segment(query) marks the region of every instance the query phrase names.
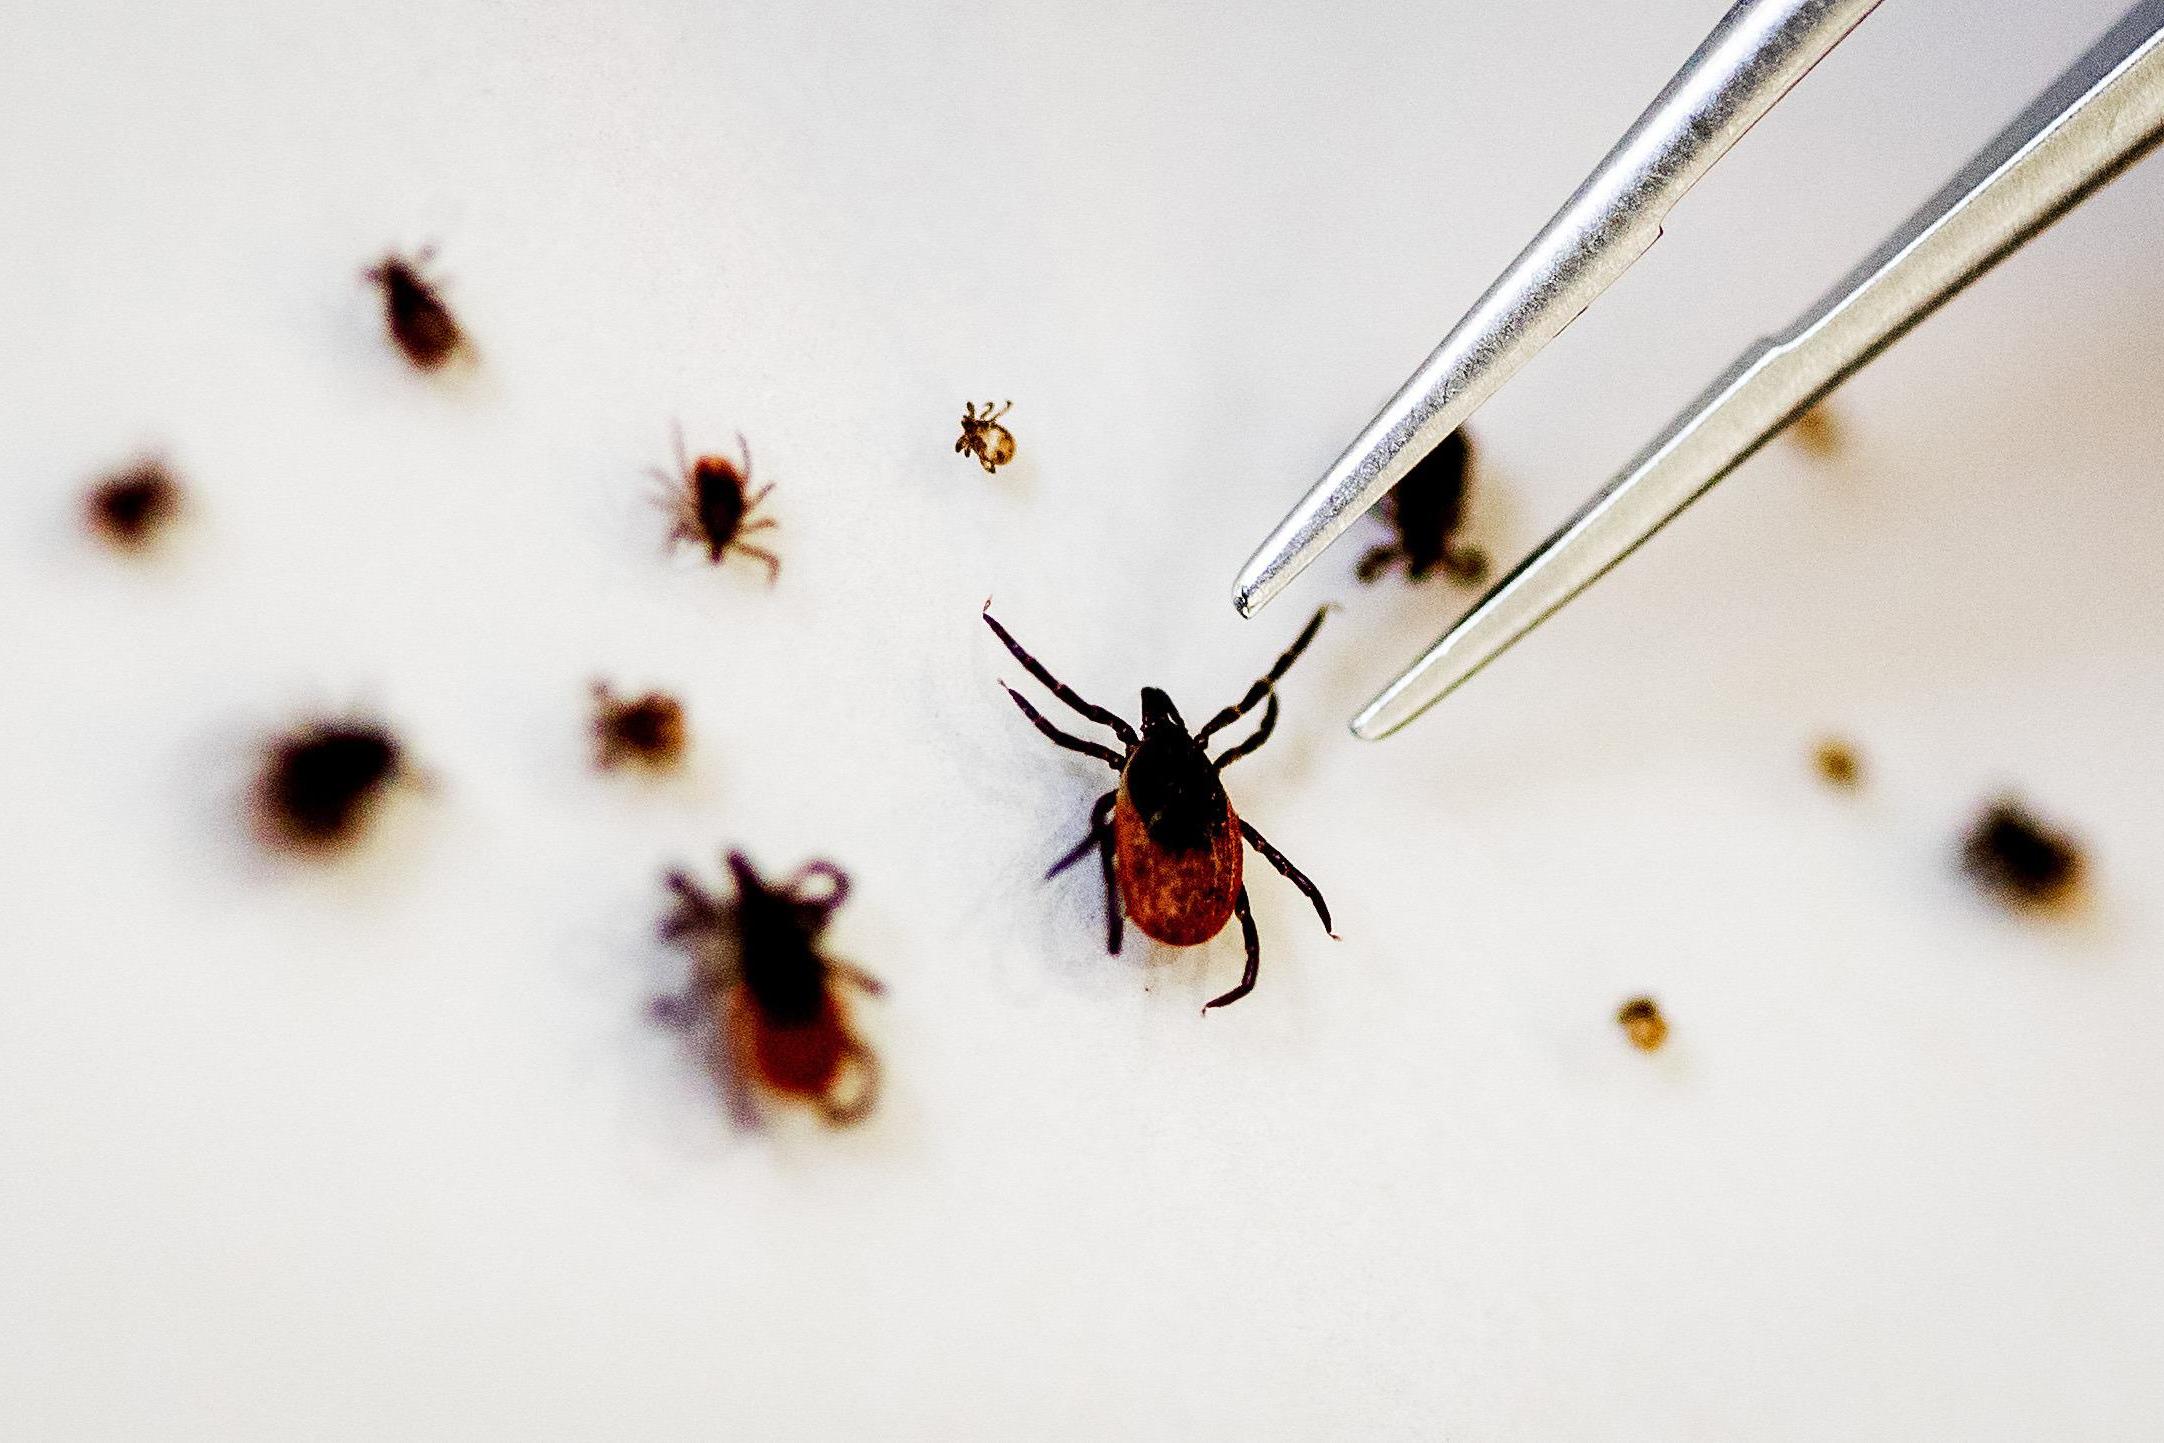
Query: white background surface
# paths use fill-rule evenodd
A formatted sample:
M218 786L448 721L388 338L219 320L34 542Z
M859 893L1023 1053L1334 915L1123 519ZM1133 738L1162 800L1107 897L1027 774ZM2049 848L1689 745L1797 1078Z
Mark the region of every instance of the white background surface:
M2156 485L2164 168L2137 170L1849 387L1837 461L1777 446L1484 680L1394 743L1361 747L1341 722L1465 597L1350 585L1351 543L1254 624L1225 601L1245 553L1629 122L1722 11L1719 2L1451 4L1392 7L72 4L11 6L0 61L0 1179L0 1431L11 1437L2151 1437L2164 1411L2159 910L2164 494ZM1505 559L1542 535L1743 345L1811 300L2106 26L2117 0L1891 0L1691 198L1650 257L1481 417L1480 537ZM1237 929L1201 951L1103 957L1090 869L1043 885L1101 778L1031 735L994 684L1017 673L975 619L983 599L1084 692L1126 710L1154 682L1196 715L1237 693L1323 598L1348 603L1289 682L1280 739L1233 774L1238 804L1329 893L1345 940L1329 944L1292 888L1256 868L1264 975L1247 1002L1197 1017L1239 970ZM863 1016L890 1084L872 1125L734 1135L681 1046L640 1017L670 960L651 940L660 871L733 843L777 869L828 854L857 877L833 941L892 986ZM323 872L265 862L235 825L255 742L314 709L354 705L394 721L435 779L356 864ZM675 417L707 449L744 430L774 493L783 581L664 558L646 481ZM2072 923L2013 920L1969 893L1950 854L1975 806L2011 785L2093 845L2094 903ZM389 246L431 242L484 363L463 385L418 379L384 345L358 270ZM698 734L694 774L654 788L588 772L584 690L594 676L681 691ZM71 529L82 486L147 447L189 479L191 524L147 567L99 553ZM949 452L961 401L1012 397L1022 459L991 480ZM1816 783L1806 753L1822 730L1853 735L1871 770L1853 799ZM1665 1054L1627 1049L1612 1008L1648 989L1673 1018Z

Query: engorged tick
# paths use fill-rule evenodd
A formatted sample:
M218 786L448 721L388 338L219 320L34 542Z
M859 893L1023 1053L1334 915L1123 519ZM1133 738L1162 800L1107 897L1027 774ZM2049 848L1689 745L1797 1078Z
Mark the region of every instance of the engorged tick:
M1106 941L1110 954L1122 950L1122 907L1147 936L1174 946L1194 946L1214 938L1235 914L1241 922L1247 954L1240 984L1205 1005L1204 1011L1238 1001L1255 987L1259 966L1259 940L1243 879L1242 838L1303 892L1329 932L1329 909L1317 886L1235 811L1218 775L1225 767L1260 748L1273 732L1280 713L1275 686L1312 641L1328 608L1317 613L1273 666L1236 704L1224 708L1192 735L1167 694L1153 686L1141 690L1141 732L1116 714L1081 698L1028 653L986 609L983 619L1019 662L1069 708L1112 731L1123 750L1071 735L1056 727L1010 686L1007 693L1035 727L1058 746L1100 759L1120 773L1117 786L1094 803L1088 834L1046 873L1056 875L1094 849L1100 852L1106 895ZM1210 738L1267 700L1262 720L1251 735L1213 759L1205 749Z
M762 879L741 851L726 855L736 894L724 902L680 870L664 879L677 900L661 924L661 936L688 951L694 967L687 989L654 1002L657 1019L700 1032L725 1093L742 1121L757 1121L749 1086L808 1103L831 1125L855 1123L871 1111L880 1078L875 1055L854 1034L838 983L846 982L871 994L883 992L883 983L846 962L826 956L819 947L819 936L849 891L849 877L830 861L810 861L778 886Z
M763 548L743 541L747 534L775 526L772 518L751 519L753 511L773 488L771 483L747 495L752 469L748 444L740 432L737 437L743 457L742 466L721 455L701 455L694 461L688 457L680 425L674 431L674 447L677 470L675 476L656 468L653 473L669 488L667 504L675 519L671 541L688 541L704 549L713 563L719 564L731 549L766 564L770 586L778 577L780 560Z
M179 510L182 490L162 463L148 459L114 475L94 487L85 500L85 518L92 531L115 548L138 551L148 545Z
M254 788L253 808L259 833L270 843L309 853L326 853L353 841L362 832L386 790L404 771L401 744L384 726L362 721L327 721L305 724L270 745Z
M1400 534L1397 542L1373 547L1359 562L1356 573L1361 582L1373 582L1402 560L1409 580L1418 583L1438 569L1461 583L1477 585L1487 574L1488 560L1483 549L1455 539L1463 524L1469 481L1471 446L1462 428L1454 432L1412 468L1391 491L1379 509Z
M596 709L593 724L596 766L606 770L631 762L656 771L676 764L686 748L687 734L683 705L675 698L660 692L648 692L633 698L618 698L604 681L593 684Z
M981 415L973 402L965 402L965 414L961 421L961 433L954 446L956 454L973 454L988 475L1013 459L1016 448L1015 437L998 421L1012 406L1011 400L1001 404L996 410L988 400Z
M433 247L425 247L409 259L392 253L365 273L365 278L377 285L382 293L386 326L395 343L414 366L427 372L438 369L465 345L463 334L452 314L422 269L433 256Z

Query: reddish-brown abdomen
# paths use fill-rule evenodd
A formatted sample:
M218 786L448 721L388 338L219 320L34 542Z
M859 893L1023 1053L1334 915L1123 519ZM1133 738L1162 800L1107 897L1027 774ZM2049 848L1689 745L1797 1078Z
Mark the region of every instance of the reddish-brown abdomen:
M1152 841L1123 784L1115 806L1116 879L1126 914L1142 932L1159 941L1178 946L1198 945L1217 935L1230 919L1242 877L1242 845L1236 817L1227 802L1224 819L1204 845L1180 851L1166 850Z
M848 1062L858 1049L836 1000L829 995L819 1015L804 1026L778 1027L761 1015L745 988L736 988L729 997L729 1031L739 1075L749 1075L775 1091L817 1100L826 1097L834 1088Z

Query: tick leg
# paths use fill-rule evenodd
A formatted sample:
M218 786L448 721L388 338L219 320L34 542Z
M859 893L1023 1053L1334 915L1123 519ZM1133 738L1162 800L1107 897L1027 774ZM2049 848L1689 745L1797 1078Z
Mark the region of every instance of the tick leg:
M1297 660L1314 638L1329 609L1326 605L1319 610L1265 676L1255 682L1240 702L1221 711L1194 736L1198 744L1206 742L1215 732L1237 720L1258 705Z
M1356 567L1356 576L1362 583L1371 583L1386 573L1401 556L1401 549L1394 545L1378 545L1366 553Z
M1115 713L1087 701L1069 687L1059 681L1038 661L1023 648L989 611L988 604L982 618L1026 670L1064 703L1085 717L1106 726L1123 742L1131 747L1139 743L1139 738L1133 727Z
M773 585L777 581L780 568L779 559L769 552L760 547L739 543L734 544L733 549L765 564L769 571L769 586Z
M752 460L747 440L740 431L737 436L744 464L743 477L746 484L750 482L752 475ZM761 496L765 494L762 489Z
M1050 740L1062 748L1099 758L1118 771L1124 764L1124 757L1103 744L1079 738L1060 730L1034 708L1030 702L1011 687L1002 683L1004 689L1037 729Z
M872 995L883 995L885 991L884 982L850 963L828 958L827 967L833 974Z
M880 1070L876 1056L854 1037L847 1039L844 1049L845 1066L838 1072L833 1085L816 1100L816 1107L825 1122L833 1126L846 1126L860 1121L870 1112L879 1092ZM851 1089L849 1080L852 1075L857 1079L855 1089Z
M818 859L803 864L781 888L798 901L830 911L840 906L850 890L850 878L840 867L829 861ZM805 896L805 886L814 877L824 879L827 885L818 896Z
M1489 562L1486 552L1480 547L1468 545L1459 545L1446 548L1443 563L1444 569L1456 580L1469 584L1480 582L1487 574Z
M1205 1004L1203 1011L1230 1004L1246 996L1255 986L1259 970L1259 936L1251 911L1244 883L1235 896L1234 910L1241 923L1246 952L1245 968L1240 983L1233 989Z
M770 518L761 518L739 528L738 535L776 527L778 523Z
M1102 835L1106 833L1117 796L1117 790L1104 794L1093 804L1090 827L1083 839L1049 869L1045 875L1048 880L1068 868L1099 843Z
M1103 883L1105 892L1107 947L1109 955L1120 954L1123 939L1121 909L1116 867L1116 843L1113 829L1108 824L1099 830Z
M1279 719L1280 703L1274 690L1269 696L1262 720L1256 731L1248 738L1229 749L1214 761L1214 766L1220 771L1233 762L1259 749L1271 736Z
M1303 892L1314 907L1326 931L1334 938L1328 906L1317 886L1243 818L1240 822L1240 829L1245 839L1277 870Z

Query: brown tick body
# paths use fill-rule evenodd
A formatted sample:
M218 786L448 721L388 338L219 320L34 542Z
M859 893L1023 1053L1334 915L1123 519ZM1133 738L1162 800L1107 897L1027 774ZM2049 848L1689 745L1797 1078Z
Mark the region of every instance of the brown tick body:
M85 500L85 515L91 530L111 545L122 550L139 550L150 544L181 507L181 488L161 463L146 460L98 484Z
M254 803L258 832L269 842L307 853L324 854L355 841L365 828L382 797L406 772L402 746L387 729L364 721L311 722L270 746L255 784Z
M675 698L659 692L649 692L634 698L618 698L605 683L597 682L592 686L597 710L593 724L596 765L606 770L630 763L657 770L674 765L686 750L688 733L682 704Z
M661 924L662 935L691 952L695 971L686 992L656 1001L655 1015L675 1025L707 1028L713 1061L742 1118L755 1122L746 1084L757 1084L770 1094L807 1102L831 1125L861 1121L877 1098L878 1070L874 1055L854 1034L838 984L844 981L873 994L884 990L880 981L820 951L819 936L849 891L849 877L831 862L811 861L780 885L764 881L741 851L727 856L736 896L722 902L681 871L665 879L677 902Z
M776 526L771 518L752 519L752 513L773 488L771 483L754 492L749 491L752 467L748 444L740 432L737 438L743 458L742 466L721 455L702 455L694 461L687 456L680 427L674 434L676 473L654 472L670 490L669 505L676 521L670 539L691 542L706 550L711 561L718 565L731 550L762 562L769 570L769 585L779 578L780 561L771 552L743 540L746 535Z
M1320 889L1235 811L1218 775L1224 767L1258 749L1272 734L1280 712L1274 687L1310 643L1324 620L1320 610L1288 649L1239 702L1222 710L1197 732L1191 734L1167 694L1154 687L1141 690L1142 724L1139 732L1121 717L1078 696L1027 652L987 610L983 619L1029 673L1078 714L1111 730L1125 751L1062 732L1010 686L1007 692L1034 726L1058 746L1099 758L1120 773L1119 784L1094 804L1089 833L1046 874L1054 876L1093 850L1099 851L1106 890L1107 951L1121 951L1123 910L1146 935L1170 945L1189 946L1209 941L1237 915L1247 950L1241 983L1205 1005L1204 1011L1239 1000L1254 988L1259 970L1259 939L1243 882L1243 840L1306 894L1328 932L1330 915ZM1211 736L1266 702L1263 718L1253 734L1213 759L1206 749Z
M990 475L1013 459L1016 449L1015 437L998 421L1012 406L1011 400L995 409L988 400L981 415L973 402L965 402L965 414L961 422L962 431L954 446L956 454L973 454L985 472Z
M421 269L434 253L426 247L410 259L391 254L364 274L382 290L386 325L394 341L414 366L428 372L439 368L464 346L464 337L451 312Z
M1462 429L1451 434L1407 473L1384 500L1385 516L1399 532L1398 542L1373 548L1361 559L1356 572L1361 581L1371 583L1401 561L1410 580L1419 583L1438 570L1467 585L1479 582L1487 573L1487 557L1481 549L1457 540L1455 533L1463 526L1471 455L1470 445Z

